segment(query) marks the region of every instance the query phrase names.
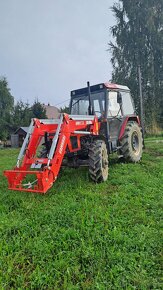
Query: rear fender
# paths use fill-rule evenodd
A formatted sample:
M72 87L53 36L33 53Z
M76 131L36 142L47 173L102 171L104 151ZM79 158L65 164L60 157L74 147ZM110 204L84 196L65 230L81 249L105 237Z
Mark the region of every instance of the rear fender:
M139 127L140 125L140 120L138 116L128 116L123 119L119 135L118 140L121 140L124 134L126 126L129 121L133 121L138 123Z

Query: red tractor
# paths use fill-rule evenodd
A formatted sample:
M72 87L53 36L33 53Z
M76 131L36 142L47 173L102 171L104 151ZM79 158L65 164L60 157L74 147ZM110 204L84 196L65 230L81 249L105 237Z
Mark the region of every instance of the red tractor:
M4 171L4 175L8 178L9 189L16 190L46 193L48 189L52 187L58 176L61 166L77 167L82 166L88 166L90 178L95 182L99 182L106 181L108 177L108 158L110 153L116 152L125 160L131 162L138 162L142 156L143 141L139 118L135 113L134 107L129 88L124 86L108 83L103 83L89 87L89 81L88 86L84 88L75 90L71 92L70 110L70 115L66 114L61 114L59 119L48 119L46 120L32 119L29 129L19 154L16 166L13 170ZM35 177L33 181L32 176Z

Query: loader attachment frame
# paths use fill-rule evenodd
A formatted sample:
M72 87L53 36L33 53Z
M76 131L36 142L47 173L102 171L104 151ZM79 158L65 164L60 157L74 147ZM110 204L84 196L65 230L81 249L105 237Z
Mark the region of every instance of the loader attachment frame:
M98 120L96 116L74 116L65 114L61 114L59 119L43 120L36 119L32 119L30 126L23 144L19 154L15 168L12 170L8 170L4 171L4 175L7 177L9 189L21 191L37 192L40 193L45 194L49 188L51 188L53 184L56 180L61 167L62 162L66 151L71 152L79 151L81 147L80 140L81 137L87 135L99 135L99 125ZM51 139L51 145L50 150L45 158L37 157L37 150L41 143L42 138L44 138L45 134L49 135ZM74 149L71 143L71 136L76 136L77 141L77 145ZM29 177L32 175L36 178L31 181L25 180ZM25 181L27 183L22 183Z

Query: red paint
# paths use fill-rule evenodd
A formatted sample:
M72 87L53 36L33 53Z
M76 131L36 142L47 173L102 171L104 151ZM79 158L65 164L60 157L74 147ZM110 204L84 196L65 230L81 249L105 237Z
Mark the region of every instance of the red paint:
M119 87L115 84L113 83L104 83L104 84L106 88L115 89Z
M121 140L124 134L126 126L129 121L134 121L138 123L140 127L140 120L138 116L127 116L123 122L120 130L119 138L117 139Z
M91 135L98 135L100 125L96 116L87 124L87 120L82 120L81 125L76 125L76 121L70 119L68 114L64 114L58 141L54 155L50 163L49 167L47 167L48 158L40 158L36 157L36 152L41 140L46 131L54 136L57 129L58 124L45 124L41 123L39 119L34 119L34 129L25 154L23 158L21 166L19 168L17 167L11 170L4 171L4 175L7 177L9 189L21 191L39 192L40 193L45 194L49 188L51 188L53 184L57 178L67 148L69 152L73 152L77 151L81 149L81 145L80 141L83 134L76 134L73 132L81 130L91 132ZM23 180L26 176L31 174L36 176L36 181L35 185L30 188L24 188L23 184ZM78 148L72 149L72 145L70 140L70 136L76 136L77 140ZM32 164L36 164L37 163L45 165L42 169L38 170L30 170Z

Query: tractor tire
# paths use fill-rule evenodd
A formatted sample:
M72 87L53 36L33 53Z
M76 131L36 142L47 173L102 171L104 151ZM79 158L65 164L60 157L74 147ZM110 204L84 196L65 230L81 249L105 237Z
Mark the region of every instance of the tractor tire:
M137 123L138 122L130 121L127 124L124 134L120 142L121 149L120 150L120 155L123 155L123 158L127 161L136 163L136 162L140 161L140 160L142 156L143 141L141 128L140 127Z
M89 155L88 153L89 159L89 173L91 180L92 180L97 183L106 181L108 177L108 153L105 141L96 139L91 145L91 147L89 150Z

